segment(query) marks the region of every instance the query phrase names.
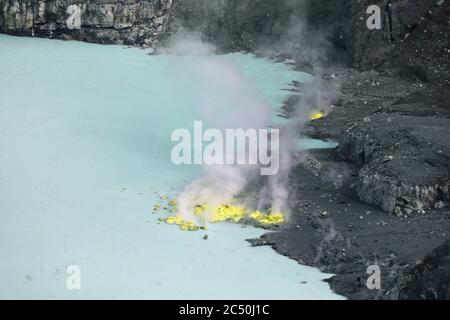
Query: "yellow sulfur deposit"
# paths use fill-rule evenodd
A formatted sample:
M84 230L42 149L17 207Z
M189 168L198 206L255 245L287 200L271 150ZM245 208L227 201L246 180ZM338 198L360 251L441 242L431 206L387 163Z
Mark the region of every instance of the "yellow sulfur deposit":
M164 220L163 221L168 224L173 225L177 225L179 226L181 230L190 231L198 231L200 228L200 226L195 225L193 222L184 220L182 217L178 216L171 216Z
M198 231L199 229L203 229L205 228L196 225L192 222L188 221L180 225L180 229L184 231Z
M235 223L245 220L252 221L257 224L262 225L275 225L283 223L285 219L282 213L275 213L267 214L260 211L254 211L252 212L247 210L243 207L230 205L221 205L211 212L208 212L208 207L205 205L197 205L194 209L194 215L198 218L198 222L188 221L180 216L171 216L165 219L160 220L171 225L178 225L181 230L193 231L197 231L200 229L206 229L205 227L197 225L199 224L203 225L207 221L214 223L227 221Z
M265 214L259 211L255 211L250 214L250 218L256 221L263 219L265 216Z
M253 219L257 222L263 225L272 225L279 224L284 222L284 218L283 214L279 213L273 213L268 215L266 214L259 215L258 217L254 218Z
M312 114L311 113L310 120L317 120L321 119L325 117L325 113L321 111L317 112L316 112Z
M223 205L219 207L215 210L215 211L210 219L210 222L216 223L217 222L227 221L238 222L244 218L245 218L245 215L246 211L244 208L235 206Z

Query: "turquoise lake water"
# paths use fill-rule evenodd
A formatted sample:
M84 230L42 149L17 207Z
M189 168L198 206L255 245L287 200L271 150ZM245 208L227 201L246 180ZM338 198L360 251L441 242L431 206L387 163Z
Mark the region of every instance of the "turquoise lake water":
M230 224L212 225L207 232L209 240L202 240L204 232L182 232L174 227L158 223L158 217L150 213L158 197L154 192L174 196L200 173L200 168L193 166L176 167L170 160L171 147L170 134L175 128L189 128L199 116L195 108L196 92L201 89L191 77L197 58L147 55L143 50L46 39L22 38L0 35L0 298L132 299L339 299L322 280L330 276L277 254L269 247L253 248L244 240L262 235L262 230ZM266 103L274 108L279 107L292 80L305 81L309 76L291 70L288 66L245 54L231 54L215 57L232 64ZM70 265L78 265L81 271L81 290L68 290L66 268ZM314 141L307 141L307 148L314 146Z

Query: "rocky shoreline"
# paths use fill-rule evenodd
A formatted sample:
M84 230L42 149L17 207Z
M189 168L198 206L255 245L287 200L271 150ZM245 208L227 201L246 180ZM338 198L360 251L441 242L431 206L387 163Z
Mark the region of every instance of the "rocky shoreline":
M302 130L303 134L317 138L330 138L340 141L337 150L312 151L292 176L293 213L291 221L284 229L264 235L261 239L250 241L255 245L271 245L275 250L304 264L315 266L337 275L328 280L333 290L351 299L450 299L449 241L450 213L449 205L450 159L450 60L448 53L449 40L448 1L420 3L431 8L399 41L391 38L389 47L385 53L378 51L361 55L364 59L353 59L359 68L339 68L328 70L322 74L323 82L336 82L340 84L339 96L332 101L332 110L326 118L312 123ZM366 268L371 265L378 265L381 269L381 290L369 290L365 284L369 276ZM296 66L302 71L301 63Z
M449 250L450 230L449 188L450 176L450 94L447 78L426 82L402 77L397 73L382 69L366 71L344 68L324 76L324 81L338 81L341 85L340 95L335 99L335 104L327 117L309 124L302 130L302 134L317 138L339 140L339 148L328 150L315 150L308 152L303 161L291 175L293 210L291 221L284 228L250 241L254 245L270 245L278 252L303 263L337 275L328 280L334 291L351 299L450 299L448 284L450 280ZM381 290L369 290L365 284L369 276L366 268L377 264L381 269Z
M340 144L337 149L308 152L303 162L292 175L293 214L290 223L279 231L266 234L260 239L250 241L255 245L270 245L278 252L303 263L337 275L328 280L334 291L351 299L450 299L449 241L450 237L449 185L450 179L450 96L449 75L432 68L449 63L449 57L439 57L434 64L424 65L422 56L413 57L415 51L405 52L402 46L400 51L408 55L410 63L420 66L416 68L391 68L392 61L383 66L367 70L340 68L322 75L324 82L336 82L340 84L340 93L332 102L334 106L326 118L311 123L302 129L302 134L313 137L338 140ZM369 290L365 284L369 276L366 268L377 264L381 269L381 290ZM430 44L440 43L435 38Z

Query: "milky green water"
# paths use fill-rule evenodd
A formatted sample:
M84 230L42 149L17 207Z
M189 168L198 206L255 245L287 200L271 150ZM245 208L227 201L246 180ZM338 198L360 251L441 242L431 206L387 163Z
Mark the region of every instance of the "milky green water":
M322 280L328 276L313 268L302 266L267 247L251 248L245 239L259 236L264 232L253 228L227 224L213 225L207 232L209 240L202 240L204 232L190 233L159 223L156 216L151 214L152 205L158 200L155 191L172 196L199 174L200 168L193 166L176 167L170 160L170 134L175 128L189 127L197 117L190 99L195 84L186 81L189 77L174 77L172 73L174 56L148 56L142 50L62 41L0 36L0 298L52 298L75 299L85 298L164 299L339 299ZM289 81L306 79L307 75L294 72L286 66L248 55L234 54L222 57L235 65L271 106L277 107L285 96ZM66 267L77 264L81 271L81 290L68 290ZM186 73L193 66L186 62Z

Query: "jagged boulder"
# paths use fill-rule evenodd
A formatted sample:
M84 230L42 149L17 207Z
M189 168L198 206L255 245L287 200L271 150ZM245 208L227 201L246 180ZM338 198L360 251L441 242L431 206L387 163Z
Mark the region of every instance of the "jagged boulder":
M401 215L410 215L415 212L423 213L428 209L440 208L448 205L450 200L450 119L443 117L421 117L406 115L383 113L379 113L357 122L347 130L340 140L339 152L346 158L361 165L355 187L358 195L362 201L379 206L386 212Z

